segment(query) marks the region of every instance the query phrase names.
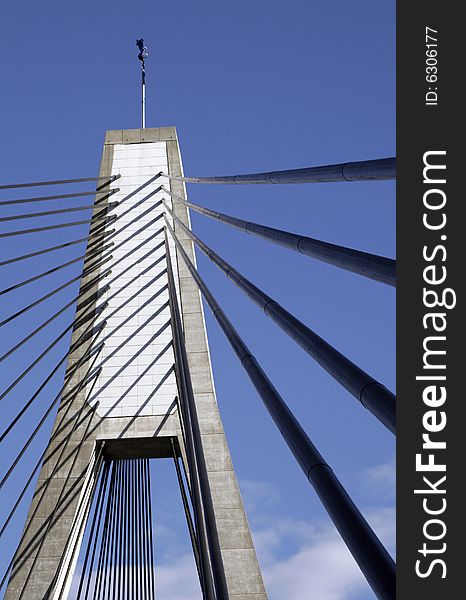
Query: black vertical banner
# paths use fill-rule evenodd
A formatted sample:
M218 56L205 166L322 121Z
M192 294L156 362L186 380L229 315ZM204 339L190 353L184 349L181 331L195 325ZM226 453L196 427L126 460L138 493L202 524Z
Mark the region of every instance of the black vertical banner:
M397 302L398 317L397 402L398 436L397 483L397 598L401 600L417 598L443 600L465 597L466 561L466 383L464 296L464 263L466 256L466 193L465 186L466 164L462 141L466 135L464 93L466 73L463 24L458 3L425 1L398 2L397 33L397 262L398 269Z

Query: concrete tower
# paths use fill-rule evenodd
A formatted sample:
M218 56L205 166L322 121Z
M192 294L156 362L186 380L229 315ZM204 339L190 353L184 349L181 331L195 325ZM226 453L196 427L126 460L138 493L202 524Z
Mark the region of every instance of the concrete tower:
M111 260L101 265L100 270L113 269L109 276L92 285L96 272L83 277L72 343L77 347L69 356L68 372L74 370L68 387L80 390L68 403L62 401L30 510L5 597L9 600L44 598L63 556L60 583L68 590L77 554L73 557L69 550L80 533L76 524L86 516L82 497L95 476L96 457L102 455L112 458L171 457L173 440L180 456L186 456L176 401L177 391L168 298L162 195L157 189L162 183L185 199L184 184L161 178L144 187L148 180L161 171L182 176L181 159L175 127L162 128L109 131L106 135L99 176L121 175L110 185L121 189L108 200L96 201L94 215L102 212L106 202L123 201L110 213L121 217L110 228L115 228ZM202 443L207 468L229 596L233 600L263 600L267 598L216 401L202 306L198 289L169 239L169 245L185 336L188 361L199 419ZM81 337L89 331L89 322L79 322L105 300L108 306L96 316L95 324L107 321L98 339ZM90 395L90 383L84 383L102 340L106 343L94 364L102 368ZM183 246L194 261L193 244L182 231L175 227ZM85 261L85 269L107 252L94 246ZM185 207L175 202L172 207L178 217L189 226L189 217ZM65 410L70 416L83 409L77 427L69 417L61 420ZM66 451L61 451L71 432ZM140 201L153 192L149 199Z

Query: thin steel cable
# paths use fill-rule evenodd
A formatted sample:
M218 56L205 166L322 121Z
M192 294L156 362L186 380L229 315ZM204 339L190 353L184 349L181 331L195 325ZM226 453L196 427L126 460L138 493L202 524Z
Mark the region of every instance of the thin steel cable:
M5 185L0 185L0 190L7 189L13 189L29 187L45 186L63 184L98 181L106 180L110 183L121 177L121 174L110 176L103 176L87 178L70 179L49 181L32 182L22 183L9 184Z
M138 475L139 469L139 465L142 459L138 458L133 459L133 471L134 487L133 491L134 499L133 512L134 516L134 520L133 524L134 528L134 566L135 578L134 597L138 599L140 598L142 581L144 568L144 564L141 562L140 553L145 532L141 527L142 495L142 482Z
M4 217L0 217L0 223L31 218L46 217L54 215L71 213L73 212L88 211L93 209L95 205L83 205L76 207L71 207L60 209L30 213L11 215ZM117 206L118 202L107 205L110 206Z
M338 383L344 387L391 432L396 434L396 400L394 394L383 385L341 353L325 340L290 313L270 296L266 294L216 253L187 227L182 222L166 205L169 213L177 224L209 259L244 293L292 339L312 358L332 376ZM176 242L176 234L166 218L167 226Z
M105 232L109 223L113 223L116 219L116 215L111 215L108 217L108 221L103 221L91 222L88 231L87 235L89 239L94 238L94 236L99 236ZM94 240L89 246L97 245L98 240ZM104 235L109 235L114 232L114 229L108 230L108 234ZM100 214L99 212L95 214Z
M115 537L114 538L114 574L112 584L112 592L109 591L109 599L118 599L117 586L118 575L120 570L120 558L119 553L120 541L119 537L120 529L121 510L123 481L123 474L122 461L118 459L120 473L120 477L118 489L118 498L116 514L116 518L114 524Z
M115 526L117 529L117 568L114 587L113 590L113 599L119 599L122 597L121 592L122 570L123 566L122 559L122 551L124 540L123 520L124 496L125 475L124 462L123 458L120 462L121 470L122 474L121 483L119 494L120 501L119 501L117 522Z
M168 301L167 301L149 317L145 320L143 324L136 329L132 335L136 336L143 330L146 325L164 311L169 305ZM140 351L143 352L163 331L169 327L170 323L170 318L167 322L160 327L141 348ZM126 319L117 326L110 335L113 335L114 332L118 330L134 316L144 307L148 305L154 299L151 296L144 304L139 307L135 313ZM127 340L124 340L123 342L105 357L99 365L100 368L111 358L127 344ZM160 290L153 296L155 297L161 293ZM100 391L105 387L103 385ZM121 371L123 371L122 367Z
M81 326L86 324L89 321L91 321L79 338L71 344L68 350L68 355L70 354L90 337L92 337L96 331L100 331L104 324L101 324L91 329L95 319L102 311L106 306L106 302L97 307L94 313L87 313L91 307L88 306L81 320L82 320ZM11 391L51 349L54 346L60 341L69 330L73 328L76 322L74 318L71 324L53 340L51 344L27 367L23 371L6 389L0 396L0 400L3 400ZM65 381L68 374L68 368L65 372Z
M112 502L109 525L107 545L103 570L104 576L102 590L102 598L105 600L105 595L112 565L111 561L113 536L115 529L115 513L118 494L118 474L117 461L113 461L113 469L115 473L115 485L113 493Z
M120 178L122 174L117 174L113 176L102 176L104 177L101 177L105 179L104 183L100 184L101 185L96 185L96 191L98 192L109 186L114 181ZM110 177L110 179L107 178Z
M309 482L313 486L326 510L376 595L382 600L393 600L395 592L395 567L394 562L332 471L271 382L237 332L206 285L170 226L168 225L179 253L220 326L282 435Z
M160 200L158 203L150 207L136 217L131 221L124 225L113 234L109 239L121 234L125 230L142 218L154 210L163 203ZM139 234L161 218L162 215L160 214L151 221L147 223L142 227L139 228L136 233L129 236L122 242L115 247L116 248L120 247L135 235ZM114 220L116 222L119 216L116 216Z
M125 535L124 559L125 565L124 572L124 590L126 590L126 598L130 600L130 575L129 571L130 557L130 551L129 536ZM125 532L128 532L130 525L130 492L129 469L129 460L127 460L125 465L126 469L125 477L126 487L126 498L124 516L124 526Z
M143 459L137 459L135 462L135 477L137 486L136 503L137 508L136 515L136 530L138 534L136 537L137 545L137 558L136 563L138 566L137 572L138 576L137 581L137 591L136 598L141 599L144 593L144 584L146 577L146 566L143 553L143 547L145 543L145 529L143 529L143 518L142 520L143 510L142 506L143 502L143 496L144 482L141 475L141 464Z
M165 231L165 243L167 255L168 287L171 311L171 319L173 335L173 347L175 354L175 365L178 388L180 395L180 404L182 408L187 442L187 455L189 462L189 469L194 502L194 514L199 543L199 552L202 571L202 589L205 596L208 600L215 599L215 593L219 596L218 600L225 598L225 594L219 591L222 586L222 575L215 586L215 592L214 587L211 559L212 555L211 547L207 548L209 540L209 527L204 519L205 515L204 497L201 487L201 477L199 473L202 448L196 447L196 440L199 444L199 439L194 437L193 423L190 409L192 405L188 405L188 395L193 389L188 387L190 380L189 375L186 371L181 350L181 327L178 309L178 300L175 287L167 236ZM212 541L216 531L215 525L210 533L210 541ZM216 565L221 569L222 565Z
M118 400L113 407L108 410L106 414L101 417L99 422L95 425L91 432L91 434L96 430L97 430L100 424L111 412L113 408L119 404L120 400ZM166 350L164 349L159 353L160 357ZM148 344L152 343L153 339L149 340ZM173 366L168 373L169 374L173 368ZM167 326L170 325L168 321ZM168 343L167 346L169 346ZM87 401L90 402L90 400Z
M49 275L57 272L86 258L87 257L86 253L78 257L66 262L59 265L41 273L24 280L13 285L0 291L0 296L11 292L40 279ZM92 252L88 256L93 258L99 255L102 250L98 249ZM112 242L105 245L106 250L107 249L113 246ZM85 275L85 269L80 273Z
M71 392L75 390L81 383L80 383L71 388L70 392L63 396L56 415L59 416L60 412L64 409L68 410L73 407L73 402L77 396L71 395ZM76 417L76 413L74 413L60 429L53 429L54 433L53 438L61 434L61 432L66 430ZM101 373L100 369L83 381L86 386L91 380L92 382L91 389L95 388L96 382ZM63 441L57 443L57 445L53 451L45 458L44 464L51 460L54 454L59 450L63 443ZM89 358L95 353L96 348L94 347L92 351L88 354ZM86 402L88 402L89 394L86 398ZM101 350L100 345L97 349Z
M162 232L163 232L163 227L145 240L133 248L112 264L112 269L139 249L148 243ZM161 243L151 249L139 259L110 280L109 285L113 285L115 281L126 273L137 264L141 263L150 255L162 247L163 243ZM129 236L125 241L112 248L112 252L114 252L120 248L125 242L133 236ZM106 260L109 258L101 255L99 260ZM162 257L155 262L159 262L164 258ZM113 294L112 299L119 291ZM158 216L156 220L160 220Z
M0 403L11 391L42 359L69 331L75 327L76 323L75 317L72 322L56 337L36 359L22 371L20 375L0 394ZM87 307L80 319L80 326L84 325L90 320L94 321L97 316L102 312L106 306L106 302L97 307L93 313L92 310L92 305ZM77 344L80 343L81 337L76 341L70 345L69 353L73 351Z
M136 507L135 472L135 461L134 459L130 461L131 467L131 481L132 485L131 487L132 491L131 498L131 509L132 519L130 531L131 541L131 570L132 592L132 598L135 594L135 587L136 571L135 567L136 563L136 542L135 538L136 530Z
M151 247L149 251L143 255L140 259L138 259L128 267L126 268L111 280L111 284L124 274L128 272L132 268L136 265L140 265L145 259L152 255L160 249L163 245L163 243L158 243L155 247ZM117 260L113 263L112 268L113 268L125 260L144 245L153 239L158 236L163 229L160 229L152 235L137 246L133 248L122 256ZM158 264L164 259L165 255L161 255L154 263L152 263L150 268L152 268ZM145 271L151 270L148 267Z
M115 530L115 546L114 550L115 564L115 572L113 582L113 587L112 594L109 593L109 598L121 598L120 582L122 566L122 550L124 542L123 518L124 496L125 474L124 461L125 460L119 459L118 464L120 471L120 480L118 492L118 506L117 517L114 524Z
M170 325L170 320L169 320L159 328L140 349L141 353L152 344L155 339ZM130 389L150 370L146 368L131 385L125 391L118 401L103 417L107 417ZM171 340L162 349L153 360L150 364L151 367L164 355L171 346ZM127 341L124 341L121 345L112 352L110 357L106 357L98 366L97 368L101 368L107 361L112 356L117 352L123 348ZM157 316L157 312L149 317L139 329L136 334L154 318ZM127 365L124 365L117 373L117 375L124 371ZM99 396L89 398L91 402ZM130 364L130 361L126 364Z
M32 433L9 469L0 482L0 489L1 489L11 474L42 426L45 422L56 404L59 402L65 388L71 380L72 375L88 357L90 352L94 351L96 355L85 377L79 382L77 394L87 382L88 377L90 380L99 370L97 369L94 373L90 372L97 359L104 344L102 341L96 348L89 347L73 367L68 377L50 405L49 407ZM100 329L94 339L94 343L101 331Z
M71 528L71 534L73 534L78 523L79 516L82 515L73 544L72 548L70 549L71 553L60 589L58 600L62 600L64 592L74 560L83 529L87 521L88 515L100 474L103 462L102 452L103 445L100 446L95 462L90 469L95 471L95 476L89 478L84 487L82 495L77 507ZM47 592L44 600L48 600L58 581L59 580L66 554L67 549L65 546L65 550L62 555L54 576Z
M217 600L227 600L229 596L217 528L207 469L192 385L184 342L183 331L170 255L167 235L166 238L167 266L169 286L169 294L173 327L174 350L176 359L175 364L179 365L177 374L181 397L186 404L187 431L192 443L193 453L197 467L197 472L202 502L212 575Z
M142 458L138 460L138 467L140 474L140 479L139 490L140 494L139 503L139 508L140 522L138 526L141 532L140 557L139 561L142 567L140 578L141 592L141 598L147 599L149 591L149 572L148 539L149 533L147 523L147 498L146 494L147 490L147 477L145 469L145 465L147 459Z
M70 437L66 436L63 443L62 441L49 455L49 446L44 450L21 493L2 528L0 534L0 538L15 512L23 496L31 482L34 475L42 463L42 461L48 453L45 463L54 453L62 447L52 474L47 480L44 486L39 487L36 491L36 495L43 489L42 494L39 500L23 535L25 536L49 485L54 473L59 466L60 461L69 443ZM71 396L66 402L61 403L58 415L66 404L68 404L66 411L62 416L55 430L50 439L50 443L53 441L60 430L59 428L65 419L72 405L72 401L76 397L87 382L89 381L88 376L94 365L103 346L103 343L99 349L84 378L61 399ZM94 380L83 404L87 405L89 398L93 391L101 370L96 372ZM76 368L79 368L81 364L86 357L86 352L78 362ZM79 410L71 420L73 422L75 418L79 420ZM63 385L63 390L66 384Z
M98 475L103 462L103 453L105 442L105 441L95 446L94 451L85 470L85 485L77 506L77 509L74 514L71 525L71 532L78 531L77 526L81 527L84 521L81 519L82 509L84 507L88 507L90 498L89 494L87 493L89 488L95 490L98 481ZM89 422L82 438L84 443L89 437ZM66 460L68 460L74 454L73 462L76 464L78 454L75 450ZM93 416L95 416L98 404L94 407L90 407L90 410L94 409ZM91 477L93 470L97 476ZM69 471L71 479L72 467ZM83 421L78 421L80 426ZM65 557L62 555L62 563ZM85 512L87 515L87 508Z
M121 204L127 201L139 193L144 189L150 185L155 180L160 177L161 173L159 173L148 180L118 201L120 205ZM135 204L132 208L138 205L145 200L151 197L160 190L160 186L156 190L150 193L143 198ZM100 203L107 198L103 197L95 201L95 205ZM122 214L117 217L121 218Z
M13 463L9 469L3 477L0 483L0 490L11 475L14 470L37 434L46 421L51 412L56 405L61 399L61 393L59 392L50 405L46 412L41 419L38 424L30 435L28 439L18 455L16 457ZM84 385L90 381L86 379L79 383L79 387L75 395L77 395ZM89 377L92 378L93 374Z
M89 374L105 344L103 343L96 347L92 345L92 350L86 355L89 360L94 353L94 358L87 371L87 372L78 384L71 388L69 392L63 397L57 412L57 422L59 415L61 420L55 424L53 430L49 443L55 440L75 419L79 418L79 410L61 427L73 404L77 396L74 392L76 390L81 391L92 379L92 383L87 393L83 403L87 405L101 373L100 369L91 377ZM59 448L63 445L63 442L57 444L56 448L45 458L44 464L48 462ZM60 413L65 407L66 410L62 416ZM68 436L64 439L68 440Z
M144 598L146 600L148 588L148 562L146 554L147 540L148 531L147 531L145 517L145 497L146 481L143 466L145 459L141 458L137 460L136 469L139 490L138 503L138 521L137 525L139 533L138 538L139 545L138 550L138 562L140 566L140 571L138 583L138 593L140 598Z
M119 205L133 197L137 194L142 190L148 186L159 177L160 177L161 173L160 173L147 180L146 182L118 201ZM114 221L116 221L127 215L133 209L149 199L161 190L161 185L158 188L144 197L139 201L135 204L131 206L128 210L124 212L114 216ZM160 200L157 204L151 207L145 212L139 215L132 221L126 225L117 232L118 234L143 216L144 216L153 209L160 204ZM148 223L141 231L151 224L152 223ZM100 199L96 203L101 201L104 199Z
M99 585L97 590L95 590L97 598L103 598L105 593L105 588L108 571L108 558L110 551L110 542L113 525L113 518L114 506L117 490L117 481L116 462L112 460L113 482L112 494L107 500L109 508L109 517L106 531L104 553L102 559L102 563L99 574Z
M129 536L128 532L130 528L130 514L131 516L130 505L131 486L130 477L130 459L125 459L125 485L124 489L125 499L123 513L122 515L124 523L123 527L125 532L123 552L124 553L123 558L124 563L123 572L123 595L126 594L126 598L130 599L130 573L129 569L130 559L130 551Z
M108 339L116 331L122 327L131 319L138 314L139 311L150 303L158 296L165 291L166 287L159 290L152 296L132 314L115 328L111 333L104 337L104 341ZM149 323L160 314L168 307L168 301L149 317L143 323L136 331L133 335L137 335ZM160 327L141 348L141 351L145 350L170 324L170 319L165 324ZM123 348L126 343L126 340L118 347L97 366L100 368L117 352ZM154 359L154 363L165 353L172 343L170 341L159 353ZM108 385L106 384L100 389L99 393ZM120 309L116 309L115 313ZM123 371L124 367L120 369ZM91 401L95 399L92 397Z
M48 518L48 524L45 531L42 536L41 541L35 555L32 563L28 568L28 574L24 583L20 594L18 600L22 599L26 590L42 548L53 523L53 520L62 500L63 495L76 463L77 457L84 442L89 427L96 409L96 405L89 410L90 417L84 433L78 447L78 451L75 456L65 479L57 500L51 514Z
M115 512L115 516L113 526L113 533L112 546L113 544L112 561L111 578L109 582L107 598L117 598L116 593L116 586L118 567L118 550L119 542L118 544L119 522L121 495L122 483L122 475L121 460L117 460L119 475L117 489L117 494Z
M108 409L107 413L103 415L103 419L110 415L113 409L119 405L123 400L124 398L139 382L171 347L172 344L170 340L155 357L150 363L124 391L117 401L112 407ZM160 330L149 339L145 346L145 348L149 347L160 334ZM166 380L164 378L169 376L173 370L174 367L172 366L157 385L158 386ZM122 367L115 376L125 371L125 367ZM146 402L150 399L154 391L153 391L146 400ZM90 399L91 401L99 396L97 395ZM167 328L170 322L168 321ZM157 390L157 387L153 389Z
M167 273L165 269L156 275L146 284L140 288L133 294L122 302L111 312L107 315L107 319L111 318L124 307L141 294L145 290L153 285L157 281ZM153 301L166 290L166 286L165 286L158 290L151 296L150 300ZM120 324L116 329L112 330L112 334L118 329L124 325ZM141 308L147 306L147 301L141 305ZM126 325L127 320L123 321ZM107 298L107 301L110 301L110 298Z
M0 444L8 434L36 399L60 368L68 357L70 353L68 350L52 371L43 381L20 411L8 425L0 436ZM64 386L69 382L71 377L75 370L70 372L70 376L66 375ZM64 403L69 396L70 393L66 394L68 395L63 396L62 400Z
M201 214L245 232L309 257L388 285L396 287L396 261L386 257L326 242L313 238L270 227L241 219L200 206L187 201L175 194L164 188L169 195L183 204Z
M162 176L172 180L194 183L211 184L285 184L308 183L339 182L376 180L388 180L396 178L396 157L344 163L296 169L228 176L200 177L187 177L164 174Z
M79 280L95 271L102 264L97 264L88 270L87 273L82 272L82 273L74 277L45 295L41 296L41 297L0 322L0 328L43 302ZM100 280L108 276L112 273L111 269L108 269L98 276ZM91 282L90 282L81 288L81 293L83 293L91 287ZM96 283L92 282L92 286Z
M151 178L138 188L126 196L116 204L120 204L132 197L150 184L160 176L160 174L158 174ZM147 200L160 190L160 186L158 189L147 195L135 205L120 215L116 215L109 218L109 221L113 222L125 215L136 206ZM160 202L155 205L144 212L117 232L113 230L110 239L116 234L119 233L147 214L157 206ZM100 212L93 216L93 217L89 222L93 222L96 218L100 218L101 212L107 212L110 205L109 205ZM139 230L140 233L161 217L159 216ZM123 243L119 244L118 248L127 241L126 239ZM100 223L97 227L99 228L104 224ZM94 235L95 232L90 232L90 235ZM21 260L24 257L20 257Z
M131 598L131 584L130 561L130 549L131 545L130 542L131 520L131 481L130 477L131 471L131 460L129 459L125 461L126 465L125 481L127 482L126 489L125 516L124 514L125 522L125 568L124 572L125 574L126 592L127 598Z
M84 598L87 598L91 587L90 585L93 579L93 589L94 593L93 598L97 599L98 597L96 593L100 581L101 565L103 558L105 543L107 536L110 507L110 500L112 493L113 487L115 483L113 466L113 462L105 459L108 465L108 483L107 488L104 492L103 505L105 512L103 522L99 524L95 540L95 550L99 549L97 563L97 567L93 572L93 564L91 564L90 571L91 575L87 580ZM94 578L91 577L94 573Z
M163 228L153 234L148 238L133 248L124 255L119 259L113 263L112 268L113 268L121 262L126 259L139 249L148 243L153 239L159 235L163 230ZM162 246L159 243L156 247L152 248L142 257L136 261L126 268L111 280L110 283L111 285L120 277L127 272L137 264L142 263L145 259L156 251ZM165 257L161 257L160 261Z
M90 388L84 400L84 404L90 404L90 398L100 375L102 369L92 370L106 343L102 341L96 346L95 344L104 326L104 323L101 328L97 329L93 339L88 347L82 355L67 373L64 383L61 389L62 392L71 381L74 374L85 362L93 358L84 376L79 379L78 383L71 387L66 394L62 395L60 404L57 413L57 418L50 437L49 444L57 438L75 419L79 417L79 410L63 425L66 418L73 405L74 400L85 386L92 381ZM44 465L50 460L59 449L60 453L58 460L60 460L64 453L63 445L67 446L69 437L65 436L65 445L62 440L53 450L49 452L49 446L46 447ZM39 492L43 486L38 486L36 492ZM64 413L60 414L65 409Z
M60 250L70 246L82 243L92 239L96 236L94 234L88 236L74 240L48 248L5 260L0 262L0 267L8 265L13 263L31 258L45 254L56 250ZM104 238L114 232L116 230L110 230L108 231L100 232L95 241L100 241L100 236Z
M122 599L125 597L125 591L124 576L126 567L124 559L124 555L126 540L125 513L127 488L127 459L121 459L122 471L121 500L120 504L119 525L119 546L118 551L119 561L117 591L115 598Z
M132 284L150 271L161 263L165 258L165 254L157 259L147 267L140 272L131 279L125 286L126 289L131 289ZM135 265L133 264L122 272L118 273L115 277L110 280L110 285L113 285L114 282ZM140 264L144 259L153 254L153 251L151 250L142 258L134 264ZM109 301L115 297L121 289L110 295L108 299ZM166 273L166 269L157 275L157 279L162 276ZM162 241L159 247L165 245ZM114 263L113 267L116 265Z
M0 296L15 290L50 274L54 273L84 259L88 260L100 255L99 259L101 264L111 259L114 255L110 254L105 254L106 249L107 250L114 245L110 240L114 237L114 233L110 236L106 238L106 245L102 248L98 248L90 253L87 252L80 256L21 282L0 291ZM129 255L134 252L152 239L157 234L154 234L150 239L145 240L135 248L129 251L127 254L116 261L114 266L118 264ZM137 233L141 232L149 226L162 218L161 214L138 231ZM131 235L116 246L112 248L112 252L114 252L127 242ZM87 274L84 269L82 275ZM93 265L89 265L85 268L90 268ZM115 233L120 233L123 229ZM141 214L138 218L142 216Z
M135 571L136 583L136 599L142 598L146 568L145 561L142 560L142 550L145 539L145 531L142 527L142 522L143 482L139 476L140 464L143 459L139 458L134 460L134 468L137 493L135 497L136 514L135 533L135 545L136 555L135 563L136 567Z
M35 361L24 370L21 374L0 396L0 402L21 380L59 341L76 323L74 317L73 320L70 324L39 356ZM121 258L128 258L132 253L151 240L154 236L159 234L164 229L162 229L127 253ZM111 279L108 285L112 285L122 274L134 266L132 265L127 269L112 279ZM153 252L152 251L160 248L161 243L152 250L150 250L139 260L142 261ZM112 300L122 289L111 295ZM103 310L103 305L98 310ZM159 259L154 264L154 265L158 263ZM86 310L86 313L89 309L89 306Z
M148 459L142 459L140 462L142 485L141 502L142 500L142 509L141 513L142 527L145 533L143 540L144 542L142 550L142 558L144 566L144 599L146 600L151 598L151 576L153 565L150 559L150 550L149 546L150 542L151 530L148 515L148 497L147 497L149 482L147 469L149 461Z
M155 566L154 555L153 532L152 503L151 485L150 468L150 462L148 459L146 462L147 477L146 494L146 500L148 508L147 519L148 517L149 545L149 554L150 592L150 600L156 600L154 570Z
M115 558L114 554L115 548L115 537L116 529L115 524L117 516L117 509L119 501L120 480L121 478L120 461L114 460L116 473L115 477L115 490L113 502L111 523L112 523L109 539L109 545L106 569L106 576L104 581L103 594L103 598L108 600L111 587L111 584L115 574Z
M101 227L97 227L93 229L93 231L89 233L88 238L87 237L88 243L86 249L89 252L93 251L95 246L104 244L105 238L111 235L115 232L115 229L105 230L106 224L102 222Z
M0 238L12 237L12 236L43 232L44 231L49 231L53 230L81 225L95 222L95 220L106 220L106 222L112 222L112 217L108 217L106 214L101 216L96 216L91 219L84 220L64 223L47 226L16 231L6 232L0 233Z
M97 191L88 191L77 193L46 196L20 199L9 200L5 201L0 201L0 206L5 206L12 205L35 202L50 201L61 199L65 199L86 196L95 196L99 194L106 194L108 198L120 190L120 188L114 188L108 191L107 190Z
M77 301L79 300L80 294L79 294L58 311L53 314L50 318L45 321L38 327L19 342L12 348L0 356L0 363L6 359L18 349L26 343L39 332L69 308ZM97 292L83 301L80 306L76 309L79 310L84 306L97 299L109 289L109 285L106 285Z
M124 469L123 459L120 459L121 479L119 493L119 499L117 520L115 524L116 530L116 570L113 590L111 598L116 599L121 598L121 581L122 559L122 548L124 536L124 533L122 525L122 520L124 501L124 478L125 474Z
M179 419L182 426L182 431L187 432L184 439L189 473L189 479L185 468L185 475L189 484L189 488L193 509L195 528L197 535L200 568L201 570L200 583L204 600L214 599L214 593L206 542L205 526L202 511L197 473L197 468L194 455L192 436L188 431L189 424L186 404L181 397L182 390L180 385L178 385L180 396L178 404L180 412ZM181 374L178 369L176 373L178 383L181 378Z
M128 214L133 210L154 196L162 190L162 186L158 186L157 188L138 201L132 205L125 211L121 213L117 216L117 220L124 218ZM126 201L129 197L125 197L120 203ZM155 206L159 205L159 201L158 203Z
M104 503L105 491L108 477L109 467L108 461L104 461L104 465L99 484L99 489L90 529L89 536L89 540L87 545L83 564L81 570L78 589L77 588L76 599L80 599L84 583L84 581L92 577L92 567L95 551L97 538L101 520L101 516ZM90 564L89 576L86 579L87 567L88 563ZM91 561L89 562L89 558L91 555Z
M136 493L134 493L133 509L134 515L134 527L133 534L134 556L133 563L134 577L135 581L134 586L135 598L139 598L140 581L142 566L139 562L139 543L138 536L143 535L143 533L139 528L139 517L140 505L139 507L141 490L140 483L137 479L137 467L140 459L133 459L133 477Z
M125 201L133 197L139 193L144 189L147 187L162 175L162 171L150 178L140 186L131 192L126 196L122 199L120 200L120 204Z
M200 581L202 576L200 568L198 546L194 525L184 484L173 440L171 437L171 443L175 468L184 510L189 534L195 560L197 570Z
M182 408L180 400L177 395L176 399L178 411L178 419L182 435L183 442L185 449L187 446L185 428L183 421L182 414ZM190 501L191 499L191 505L193 504L193 500L191 488L189 479L183 456L181 454L181 462L183 469L184 477L186 481L186 486L188 490Z
M94 594L93 599L96 600L100 598L100 590L102 581L104 556L107 543L109 525L111 504L111 500L113 496L115 484L115 466L112 460L110 467L111 470L110 485L106 500L106 508L104 526L101 539L98 563L96 575L96 579L94 585ZM87 599L87 590L85 598Z
M42 391L51 380L53 377L59 370L70 354L70 350L68 349L52 370L43 381L20 411L19 411L11 422L8 425L4 431L0 435L0 444L6 436L13 428L27 410L33 403ZM65 382L69 382L69 378L65 376Z
M50 443L55 439L56 435L54 432L51 437L49 443L42 453L21 492L9 514L0 532L0 538L1 538L5 530L27 491L36 473L41 466L44 459L49 451ZM98 379L99 372L94 376L94 380L88 393L84 404L86 404L93 390ZM57 428L62 424L72 406L72 402L69 402L66 412L62 416ZM71 437L66 437L64 441L64 446L63 453L65 450ZM76 414L74 418L78 418L78 413ZM38 493L39 489L35 491ZM58 460L60 460L61 454Z
M160 214L135 232L126 237L122 242L113 247L113 251L117 250L127 243L131 239L142 232L149 227L162 218L163 214ZM117 235L118 235L128 227L133 224L146 214L157 207L153 206L120 229L116 231L110 236L107 238L106 242L110 241ZM163 228L152 235L137 246L129 251L125 256L120 258L115 264L117 264L141 247L146 244L163 230ZM106 257L103 253L100 258L101 260Z

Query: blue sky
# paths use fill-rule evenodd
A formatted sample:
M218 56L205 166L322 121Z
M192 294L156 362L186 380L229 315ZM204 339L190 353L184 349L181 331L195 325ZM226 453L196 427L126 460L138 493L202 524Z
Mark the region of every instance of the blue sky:
M37 3L29 0L3 6L0 42L2 105L0 116L0 183L97 175L105 130L139 127L139 69L135 39L143 36L150 52L147 67L147 126L177 126L186 175L210 175L273 170L395 155L395 2L333 1L322 3L295 0L285 3L269 0L227 2L174 0L168 3L121 0L62 0ZM305 599L312 582L316 600L366 600L373 597L332 528L331 524L207 309L206 317L219 405L271 599ZM377 531L394 548L393 483L394 438L235 288L207 259L197 255L200 272L298 418ZM194 214L193 229L227 260L364 369L394 390L395 379L395 290L295 254ZM188 186L189 200L247 219L393 258L395 245L395 193L394 182L279 186ZM172 509L176 491L172 470L164 463L154 475L157 545L161 598L190 598L192 565L184 524ZM71 299L78 289L74 286L26 319L2 330L1 352L20 339L36 324ZM38 347L58 334L73 315L71 311L56 320L53 330L0 365L2 382L9 382ZM12 498L25 480L47 437L46 427L20 465L5 494ZM2 300L1 314L5 316L51 287L43 282ZM42 270L46 261L0 270L1 288ZM2 451L2 474L40 410L41 404ZM25 508L12 524L0 545L2 564L20 534ZM24 237L0 239L1 257L24 253L32 242ZM57 360L58 352L20 388L18 398L37 387L40 378ZM5 421L14 414L19 400L9 399L2 408ZM52 281L56 285L79 273L79 264ZM68 231L49 238L54 243L71 239ZM3 191L1 200L15 197ZM78 256L76 248L64 257ZM77 239L86 230L73 231Z

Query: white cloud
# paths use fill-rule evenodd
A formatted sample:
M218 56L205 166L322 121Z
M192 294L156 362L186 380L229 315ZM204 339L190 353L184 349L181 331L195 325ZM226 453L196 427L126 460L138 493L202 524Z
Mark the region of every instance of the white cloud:
M280 494L268 482L242 481L241 488L251 525L254 541L270 600L350 600L374 597L368 585L346 546L329 520L297 520L286 518L278 518L273 514ZM359 480L373 499L377 498L377 505L363 512L376 533L389 551L393 552L395 543L395 511L392 503L395 474L395 464L393 459L387 463L373 467L358 475ZM191 555L185 555L156 567L157 596L159 600L193 600L201 597L194 561Z
M311 597L315 600L350 600L356 597L373 597L371 591L359 568L330 520L308 521L274 518L272 513L279 494L268 484L259 482L241 482L241 487L252 525L254 541L270 600L306 600ZM393 554L395 545L395 510L393 504L395 481L395 460L370 468L357 476L370 497L378 500L377 505L363 511L366 518L386 548ZM265 505L269 510L263 511Z
M202 597L200 590L197 573L194 560L192 555L185 555L173 561L168 565L156 565L155 576L157 595L158 600L195 600Z
M330 534L309 541L308 545L298 551L289 558L285 560L273 562L264 569L263 574L269 594L270 600L282 598L289 600L306 600L311 597L315 600L339 600L349 598L354 591L358 591L361 586L361 577L357 567L338 538Z
M279 495L275 488L268 482L258 481L242 480L240 483L241 495L249 513L256 513L259 509L261 513L266 507L268 510L279 497Z
M267 526L253 531L254 540L270 600L322 600L352 600L357 597L372 597L370 588L342 540L331 524L322 522L314 523L301 521L283 520L276 521L271 518ZM156 566L157 596L159 600L194 600L201 597L197 574L192 556L186 555L167 565ZM382 508L369 514L370 520L380 538L391 549L394 544L394 533L393 529L394 509ZM287 556L283 557L283 548L288 548Z
M362 485L363 489L372 497L381 501L394 503L396 488L396 462L394 457L387 462L369 468L358 474L357 478Z
M300 533L295 535L296 549L286 558L280 558L280 549L284 544L284 532L287 526L286 522L273 525L270 530L257 531L254 537L259 558L263 568L263 573L270 600L306 600L311 597L315 600L348 600L369 590L368 585L344 543L331 525L320 523L312 527L308 524L303 533L302 524L294 523L294 529ZM370 519L382 540L391 548L394 542L394 533L393 528L394 510L385 508L370 514ZM286 536L290 537L289 529ZM269 543L272 542L272 551Z

